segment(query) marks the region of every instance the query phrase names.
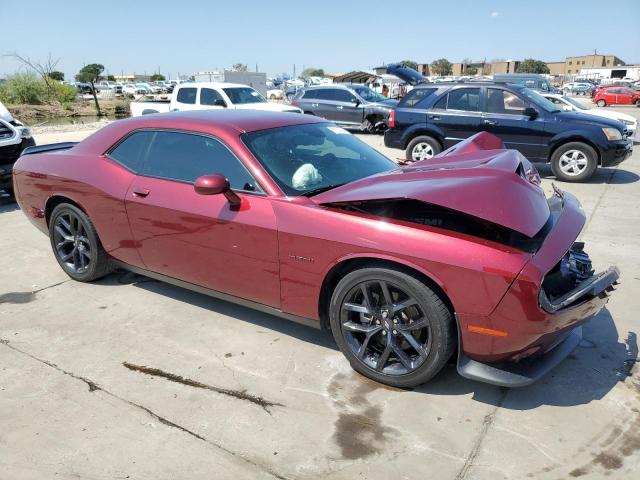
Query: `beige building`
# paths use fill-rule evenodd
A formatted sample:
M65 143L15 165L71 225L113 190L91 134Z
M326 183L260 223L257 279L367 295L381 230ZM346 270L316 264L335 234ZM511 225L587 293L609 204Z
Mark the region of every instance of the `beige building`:
M566 57L565 64L565 74L575 74L580 73L580 69L587 68L621 66L626 64L618 57L611 55L597 55L590 55L571 57Z
M557 76L566 74L566 62L564 61L560 61L556 62L546 62L546 65L549 69L549 74L552 75Z
M509 60L509 61L492 62L491 66L491 70L490 75L500 74L510 74L515 73L520 63L520 61Z

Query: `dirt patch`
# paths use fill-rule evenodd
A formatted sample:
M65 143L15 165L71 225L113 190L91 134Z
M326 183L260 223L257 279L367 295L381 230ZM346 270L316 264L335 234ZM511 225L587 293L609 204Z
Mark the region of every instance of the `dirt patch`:
M60 104L47 104L35 105L23 104L5 105L14 117L29 125L37 125L38 123L48 119L70 117L88 117L97 115L93 100L74 101L66 107ZM100 106L101 110L105 116L115 118L116 116L116 107L129 111L129 100L125 99L119 99L117 100L100 100Z
M235 390L222 388L205 384L201 382L163 371L159 369L145 366L135 365L127 362L123 362L123 366L130 370L152 376L166 379L173 382L196 388L208 390L252 403L259 406L264 409L267 413L271 413L269 409L276 406L284 406L283 404L269 401L259 396L247 393L246 390Z

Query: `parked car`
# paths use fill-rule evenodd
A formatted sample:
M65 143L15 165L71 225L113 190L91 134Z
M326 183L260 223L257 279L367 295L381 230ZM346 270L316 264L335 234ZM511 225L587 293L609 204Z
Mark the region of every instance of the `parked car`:
M590 94L595 87L593 84L586 82L570 82L564 84L561 89L563 94L567 95L570 94L581 95L585 95Z
M309 87L299 92L290 103L300 108L304 113L321 117L332 121L341 126L358 129L370 132L381 132L387 128L387 120L390 113L398 104L398 100L391 100L363 85L356 84L342 85L335 84L327 86Z
M14 170L17 201L28 219L50 238L54 257L68 277L85 283L106 276L115 266L330 331L354 369L373 380L397 387L413 387L434 377L457 349L458 372L468 378L506 386L522 386L535 381L566 357L581 340L581 324L603 308L619 273L615 266L595 275L583 243L573 243L585 224L586 216L575 196L558 191L547 200L531 163L490 134L481 133L428 162L403 168L344 130L315 116L253 111L204 111L144 116L111 123L78 145L31 147L18 161Z
M135 95L144 93L145 91L139 88L134 84L132 84L128 83L130 84L125 84L123 87L123 93L127 95Z
M3 104L0 101L0 189L11 195L13 194L12 173L13 165L24 149L30 146L34 146L35 142L31 135L31 130L13 117Z
M385 132L385 143L387 147L405 149L407 161L429 159L441 151L478 132L485 131L496 135L502 139L508 148L515 148L533 162L549 162L554 173L559 180L574 182L586 181L598 167L618 164L631 155L633 143L624 125L618 121L575 112L565 112L534 90L514 85L496 83L474 84L427 85L417 86L403 98L390 119L390 129Z
M545 75L540 74L518 73L513 74L497 74L493 76L493 82L502 82L528 88L542 92L549 92L560 93L560 90L553 87Z
M634 138L637 130L637 121L635 117L615 111L596 108L591 108L583 103L570 97L557 94L545 93L543 96L555 104L560 108L566 111L571 111L617 120L624 124L629 133L629 138Z
M123 93L123 89L122 85L114 81L101 81L96 84L96 89L100 91L101 90L112 90L117 94L121 94Z
M235 109L264 110L269 111L302 113L300 109L294 106L273 103L269 103L261 94L251 87L242 84L211 82L188 83L184 82L175 87L170 99L139 102L131 102L130 107L132 116L136 116L173 111L188 110Z
M600 90L592 99L594 103L600 107L604 107L608 105L635 105L640 107L640 93L628 87L614 87Z
M267 90L267 98L270 100L280 100L284 99L285 96L283 90L281 89L272 88L272 89Z

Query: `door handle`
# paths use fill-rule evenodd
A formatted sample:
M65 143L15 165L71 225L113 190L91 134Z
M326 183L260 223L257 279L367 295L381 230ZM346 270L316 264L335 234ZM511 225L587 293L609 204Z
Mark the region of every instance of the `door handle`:
M311 106L313 107L317 107L320 105L316 103L312 103Z
M143 198L148 196L150 192L150 190L145 188L134 188L133 191L133 195L137 197L141 197Z
M494 126L492 125L497 125L498 122L496 121L489 120L485 120L483 122L485 125L489 125Z
M340 105L336 106L337 109L342 110L344 107Z
M430 115L427 117L431 120L440 120L440 116L438 115Z

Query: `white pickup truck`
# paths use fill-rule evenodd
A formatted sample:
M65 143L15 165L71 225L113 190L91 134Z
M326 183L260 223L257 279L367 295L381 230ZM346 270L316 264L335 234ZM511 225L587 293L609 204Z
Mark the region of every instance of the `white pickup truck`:
M136 116L174 111L217 109L248 109L279 112L288 112L303 113L300 109L294 106L274 103L269 103L261 94L251 87L246 85L230 83L204 82L197 83L184 83L176 86L170 98L165 100L131 102L130 107L132 116Z
M12 171L13 165L24 149L30 146L34 146L35 142L31 135L30 129L14 118L0 101L0 190L4 190L7 193L12 194Z

